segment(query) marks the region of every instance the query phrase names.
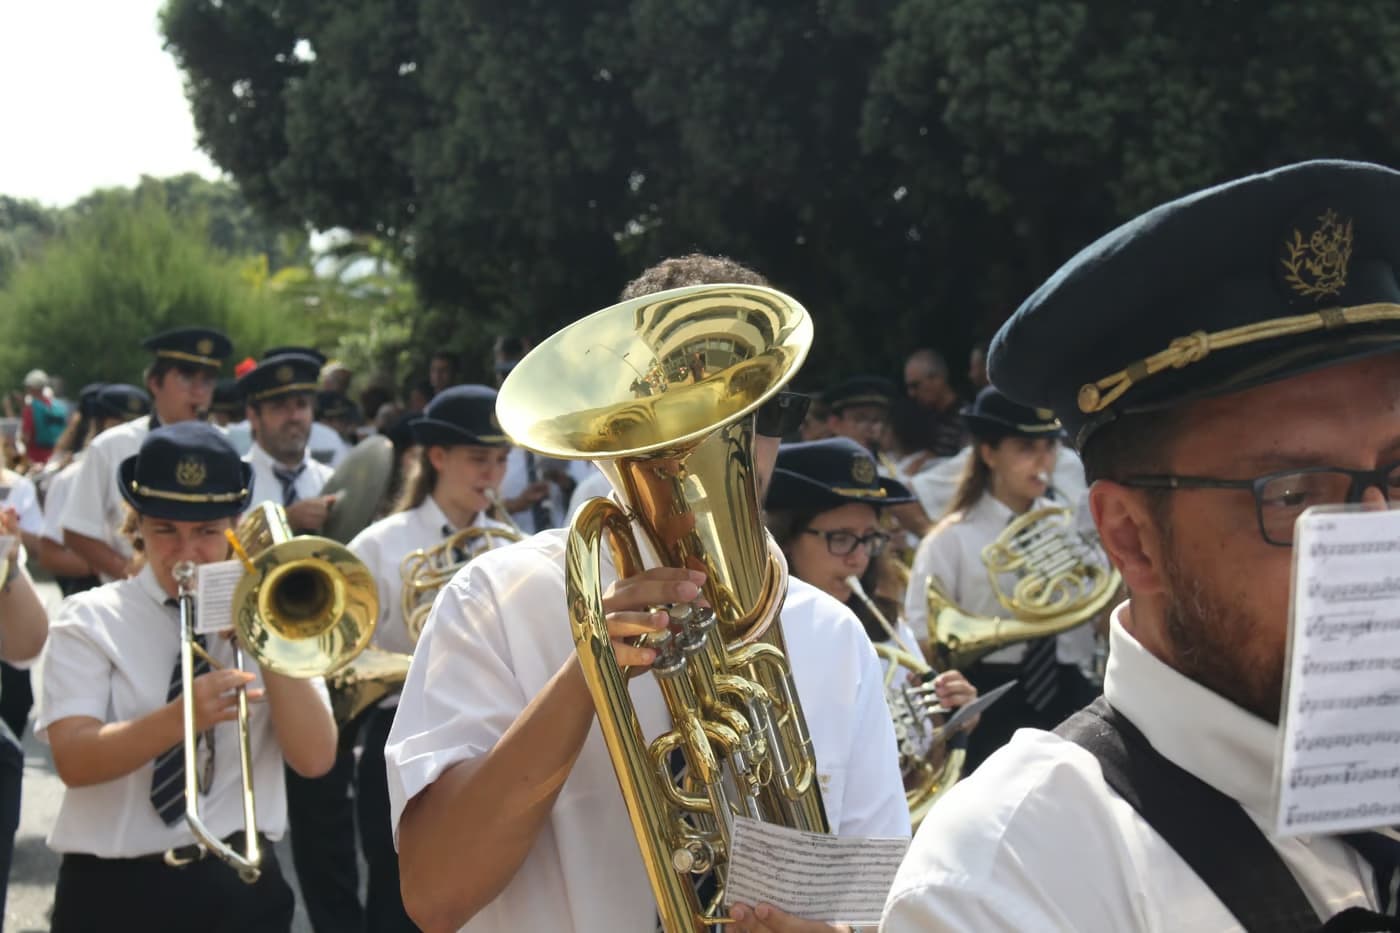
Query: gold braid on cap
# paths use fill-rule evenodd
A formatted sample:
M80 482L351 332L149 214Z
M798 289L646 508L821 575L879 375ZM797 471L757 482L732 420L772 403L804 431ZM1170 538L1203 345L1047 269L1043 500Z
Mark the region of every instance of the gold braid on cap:
M1331 308L1311 313L1268 320L1212 333L1200 331L1172 340L1167 349L1131 364L1121 371L1081 387L1078 394L1078 406L1084 414L1093 414L1107 409L1133 386L1168 369L1180 369L1203 360L1211 353L1266 340L1349 326L1400 320L1400 305L1389 303L1374 303L1346 308Z

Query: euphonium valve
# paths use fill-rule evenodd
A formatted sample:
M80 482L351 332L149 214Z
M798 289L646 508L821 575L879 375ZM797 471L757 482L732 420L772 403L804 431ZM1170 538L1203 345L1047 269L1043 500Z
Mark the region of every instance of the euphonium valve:
M537 346L508 376L498 396L498 420L517 443L544 456L593 460L610 480L618 501L597 498L582 506L568 530L565 583L573 637L664 925L668 933L702 930L722 914L732 820L743 815L810 831L828 832L810 739L788 663L778 614L786 591L786 565L760 520L750 415L790 379L811 346L811 319L796 301L769 288L717 284L673 290L621 303L578 321ZM610 546L619 577L643 570L639 537L664 565L704 571L703 606L673 607L673 627L653 642L658 654L652 669L671 718L671 729L648 743L632 705L625 672L616 665L602 610L602 548ZM712 872L717 894L702 905L695 880Z

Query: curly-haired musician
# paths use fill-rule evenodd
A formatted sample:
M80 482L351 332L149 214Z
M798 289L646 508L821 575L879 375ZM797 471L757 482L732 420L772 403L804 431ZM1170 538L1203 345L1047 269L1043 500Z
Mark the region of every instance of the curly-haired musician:
M109 930L115 921L132 930L188 931L191 927L226 931L289 930L294 901L268 845L257 884L244 884L232 868L198 848L185 817L178 590L173 571L180 562L203 564L228 558L226 533L248 499L251 472L214 426L186 421L148 432L138 452L120 465L120 493L135 514L130 526L146 563L136 576L70 597L53 621L45 652L36 733L51 746L55 766L66 787L48 843L63 855L55 895L53 931ZM233 645L223 637L209 637L205 649L215 665L194 679L201 818L217 838L242 840L243 817L235 688L244 686L255 699L250 716L252 774L260 832L273 839L281 836L287 819L282 762L304 775L323 774L333 762L337 734L322 683L233 668ZM171 849L183 865L168 864Z
M1158 207L1085 247L1025 302L998 334L989 357L993 383L1023 404L1054 409L1084 455L1097 531L1132 596L1113 613L1104 697L1053 733L1024 730L949 793L920 828L887 904L883 928L891 933L919 931L1265 931L1396 930L1394 883L1400 846L1392 832L1276 838L1270 835L1289 614L1295 520L1311 505L1354 503L1381 509L1400 482L1400 172L1370 164L1322 161L1294 165L1211 188Z
M417 649L386 750L405 901L410 913L425 929L598 931L653 933L657 909L608 753L595 725L594 703L570 637L564 578L564 535L556 530L489 552L470 563L441 593ZM908 816L879 664L859 624L842 605L816 589L793 578L781 613L790 661L812 736L820 786L831 828L840 833L881 836L908 834ZM697 600L704 574L680 568L653 568L610 584L603 602L618 664L646 668L656 651L630 644L631 637L665 629L668 617L655 606ZM688 257L666 262L643 277L661 288L709 282L762 283L754 272L722 259ZM743 931L828 929L769 909L735 908L736 929ZM756 443L755 468L763 486L777 454L778 435L797 428L783 420L780 410L797 411L777 397L775 418L759 417L759 426L775 434ZM644 727L653 733L667 723L667 711L653 677L642 677L631 692Z

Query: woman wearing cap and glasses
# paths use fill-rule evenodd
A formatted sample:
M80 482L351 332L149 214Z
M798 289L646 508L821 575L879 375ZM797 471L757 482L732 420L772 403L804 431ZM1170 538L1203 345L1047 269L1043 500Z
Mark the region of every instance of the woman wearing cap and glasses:
M972 449L946 517L922 540L916 553L905 599L905 614L911 626L927 639L928 613L926 587L931 578L963 609L976 616L1005 616L982 559L982 551L1016 518L1047 503L1051 476L1059 451L1060 425L1051 413L1016 404L993 387L987 387L962 414L972 439ZM965 767L969 772L1024 725L1048 729L1093 699L1094 691L1081 670L1093 657L1093 633L1087 625L1061 635L1002 648L969 667L966 675L983 693L1016 679L1017 686L990 708L971 737ZM1009 593L1015 577L1001 585Z
M185 820L182 716L178 662L181 641L174 567L181 562L212 563L229 557L228 531L250 495L251 471L216 428L199 422L184 422L149 432L136 454L121 463L118 487L133 513L126 524L147 561L138 575L70 597L54 620L47 646L36 734L51 746L55 766L66 788L48 843L62 854L51 929L61 932L124 928L146 931L274 931L290 929L294 903L271 846L265 847L261 876L255 884L244 884L232 867L199 851ZM194 680L202 818L213 834L242 849L243 821L235 688L246 687L254 703L250 709L250 746L259 830L272 840L281 836L287 823L283 762L304 776L324 774L335 758L336 730L321 680L296 680L265 671L233 669L234 648L226 638L210 637L205 648L217 667ZM185 864L171 866L164 858L168 850L178 851Z

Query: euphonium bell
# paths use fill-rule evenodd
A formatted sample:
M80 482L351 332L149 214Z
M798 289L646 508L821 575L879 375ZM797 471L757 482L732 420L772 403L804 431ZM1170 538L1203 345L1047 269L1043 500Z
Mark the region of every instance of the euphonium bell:
M620 502L594 498L576 514L567 538L566 587L572 633L664 926L668 933L701 930L722 913L732 819L738 814L810 831L828 832L811 743L788 665L778 613L786 591L786 564L760 520L751 414L791 378L811 347L811 320L792 298L766 288L717 284L673 290L628 301L588 316L547 339L515 367L500 390L497 411L502 427L520 445L548 457L593 460L608 477ZM678 629L654 640L658 655L652 668L671 717L673 729L647 743L631 703L626 673L617 666L602 611L601 548L609 544L620 578L643 570L638 534L663 565L703 570L705 606L673 610ZM708 871L715 874L717 894L701 905L693 882ZM686 767L672 770L678 755Z
M944 590L939 580L931 578L926 582L929 634L941 665L962 669L988 654L1010 645L1059 634L1090 621L1105 609L1118 592L1122 577L1108 562L1095 540L1073 528L1073 512L1062 507L1044 507L1019 516L982 553L983 562L998 600L1008 611L1007 617L980 617L963 610ZM1003 589L1001 577L1006 574L1016 574L1016 582L1010 594Z

